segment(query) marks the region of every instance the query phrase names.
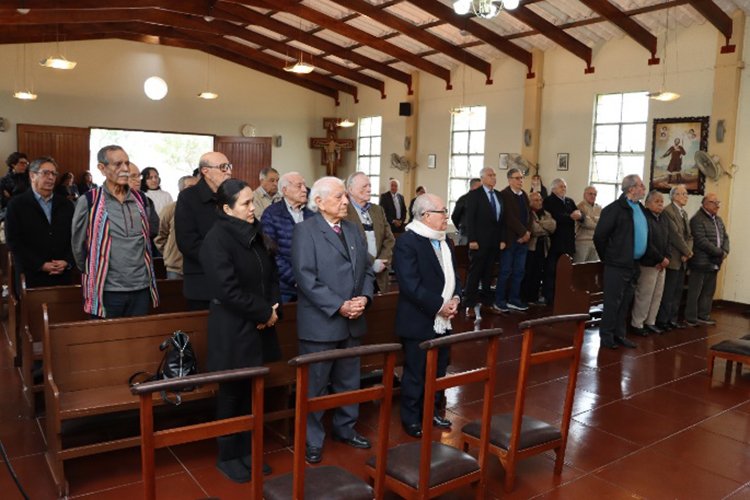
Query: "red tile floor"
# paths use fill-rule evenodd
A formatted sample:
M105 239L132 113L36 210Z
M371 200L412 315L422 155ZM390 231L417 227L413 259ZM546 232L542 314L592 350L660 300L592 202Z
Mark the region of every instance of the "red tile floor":
M713 378L706 376L707 347L721 340L747 335L750 325L740 306L716 305L714 315L719 323L636 340L637 349L600 350L597 329L587 330L576 394L571 431L562 476L554 476L551 452L520 462L515 489L510 495L503 491L504 472L497 459L490 456L486 499L605 499L694 500L750 499L750 371L726 373L724 362L718 362ZM43 417L29 419L19 377L4 341L0 347L0 435L15 470L32 500L53 500L57 495L44 459ZM163 450L157 454L157 491L159 500L217 497L227 500L248 498L248 486L228 482L215 468L216 449L212 440ZM132 449L69 461L66 465L72 499L140 499L140 450ZM455 324L456 331L500 326L506 330L501 340L494 411L512 412L521 345L518 321L548 314L542 307L525 314L487 316L475 325L461 316ZM527 414L548 421L560 421L566 381L565 366L552 364L532 371L527 400ZM454 422L451 432L434 431L436 439L457 446L461 426L480 415L482 392L476 387L467 387L448 391L446 416ZM372 453L327 440L321 465L339 464L364 477L363 463ZM277 475L291 471L292 450L269 436L265 442L265 458ZM458 371L474 367L479 358L475 345L453 350L450 371ZM377 413L373 405L363 405L358 430L367 437L376 438ZM0 467L0 499L7 500L21 499L3 463ZM409 441L398 421L398 406L395 400L390 434L391 445ZM458 499L475 498L470 488L443 498ZM541 337L540 343L552 347L561 340Z

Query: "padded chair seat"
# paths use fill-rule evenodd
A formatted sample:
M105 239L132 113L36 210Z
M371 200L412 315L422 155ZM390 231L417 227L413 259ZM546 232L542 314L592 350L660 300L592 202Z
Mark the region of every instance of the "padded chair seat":
M469 454L450 446L435 441L432 446L429 488L431 488L438 485L474 472L480 470L477 460ZM388 450L387 457L386 474L391 477L416 489L419 485L419 475L421 451L421 442L414 442L395 447ZM372 456L366 461L367 465L374 468L376 464L376 457Z
M343 469L333 466L305 468L305 483L304 496L305 500L373 500L374 490L362 479ZM264 481L263 487L263 496L265 500L287 500L292 498L293 488L293 474L287 474Z
M724 352L746 356L750 356L750 339L742 338L744 339L735 339L725 340L711 347L710 350L715 351Z
M561 433L558 428L539 420L527 416L523 416L519 446L519 450L530 448L562 438ZM502 414L493 416L491 423L490 440L490 444L505 450L509 450L510 440L513 422L513 414ZM462 432L479 440L481 431L481 420L477 420L463 427Z

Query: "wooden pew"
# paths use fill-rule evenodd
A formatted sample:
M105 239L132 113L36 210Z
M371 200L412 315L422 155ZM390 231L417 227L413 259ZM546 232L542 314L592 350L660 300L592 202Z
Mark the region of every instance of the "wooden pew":
M456 262L456 269L457 275L460 281L464 287L466 286L468 273L469 261L468 249L468 245L455 245L454 248L454 254Z
M7 289L8 293L7 298L7 305L8 317L6 333L14 363L17 366L21 363L21 356L18 316L19 318L19 302L15 288L16 284L14 277L15 271L15 265L12 253L8 250L5 255L7 264L4 268L6 271Z
M30 403L32 417L36 412L34 394L44 390L44 384L35 384L33 378L33 361L42 360L42 343L44 324L42 305L46 303L50 324L89 320L88 314L83 311L83 303L80 285L50 287L26 288L24 274L21 279L20 310L19 320L21 343L21 368L22 382ZM158 280L157 285L160 295L161 303L158 310L149 305L149 314L188 311L188 303L184 297L182 280Z
M604 266L601 261L574 263L569 255L563 254L558 261L555 289L555 298L553 308L553 315L586 314L590 313L598 318L601 314L600 309L591 307L603 304L604 284L603 276Z

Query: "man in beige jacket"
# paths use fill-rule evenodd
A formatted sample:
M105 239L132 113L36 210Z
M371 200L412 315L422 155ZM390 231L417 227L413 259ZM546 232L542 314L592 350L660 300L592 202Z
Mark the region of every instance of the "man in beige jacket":
M167 279L181 279L183 270L183 258L176 243L176 238L174 226L174 218L176 202L172 202L164 207L159 215L160 219L159 231L158 235L154 238L154 243L163 256L165 266L167 270ZM178 180L178 189L181 191L192 186L198 182L198 178L191 176L184 176Z
M600 216L602 208L596 203L597 191L593 186L588 186L584 192L584 200L579 203L577 207L585 216L584 221L576 226L576 249L574 257L574 262L598 261L599 257L594 246L593 239L594 232Z
M530 304L539 304L539 295L544 267L544 263L550 244L550 236L556 231L557 223L551 215L542 208L542 195L538 192L531 192L529 196L532 222L531 235L528 244L528 252L526 261L524 278L521 287L522 299Z
M261 219L263 213L269 206L282 200L282 195L279 191L279 181L280 177L278 171L271 167L262 169L259 175L260 184L254 192L253 202L255 209L255 215L256 219Z

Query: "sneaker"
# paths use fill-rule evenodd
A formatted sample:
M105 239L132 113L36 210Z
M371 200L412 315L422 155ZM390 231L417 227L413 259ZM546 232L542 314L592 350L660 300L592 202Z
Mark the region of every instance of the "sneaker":
M509 313L509 308L507 303L503 302L499 303L497 303L493 304L492 309L493 312L500 313Z
M512 302L509 302L507 306L510 309L517 311L527 311L529 308L527 304L521 303L516 304Z
M696 327L699 326L699 322L695 320L685 319L685 324L692 327Z
M698 317L697 320L700 324L701 323L709 325L716 325L717 321L709 316L704 318Z

